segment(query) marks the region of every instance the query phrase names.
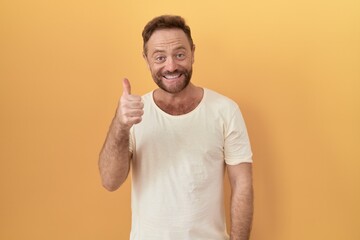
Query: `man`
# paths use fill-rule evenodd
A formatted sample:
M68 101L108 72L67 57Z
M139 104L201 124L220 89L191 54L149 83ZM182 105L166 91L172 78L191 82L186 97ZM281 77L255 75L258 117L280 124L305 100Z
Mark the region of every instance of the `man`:
M130 82L125 78L123 82L123 93L100 155L99 166L104 187L110 191L116 190L126 180L131 164L132 168L132 227L130 240L222 240L229 239L226 229L223 202L223 180L225 167L227 167L232 192L231 201L231 240L249 240L253 211L252 168L252 154L245 125L237 104L231 100L209 89L198 87L190 82L191 78L195 47L192 40L190 29L180 16L160 16L149 22L143 30L143 55L153 79L159 88L141 97L131 93Z

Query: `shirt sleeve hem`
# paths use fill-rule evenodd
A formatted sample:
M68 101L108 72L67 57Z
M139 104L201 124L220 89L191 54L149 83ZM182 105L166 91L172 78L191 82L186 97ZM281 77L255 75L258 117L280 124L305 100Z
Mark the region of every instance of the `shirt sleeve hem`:
M248 159L234 159L232 160L228 159L230 160L225 160L225 163L228 165L237 165L241 163L253 163L253 162L252 158Z

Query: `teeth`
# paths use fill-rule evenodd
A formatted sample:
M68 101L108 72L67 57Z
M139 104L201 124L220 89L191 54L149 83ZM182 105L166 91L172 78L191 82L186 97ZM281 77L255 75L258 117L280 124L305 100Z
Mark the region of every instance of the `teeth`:
M174 79L180 77L181 74L176 74L178 75L165 75L164 77L167 79Z

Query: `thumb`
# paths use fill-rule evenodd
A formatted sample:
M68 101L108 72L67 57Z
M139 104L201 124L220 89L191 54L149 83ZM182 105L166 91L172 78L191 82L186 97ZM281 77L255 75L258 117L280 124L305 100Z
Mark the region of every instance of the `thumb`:
M129 80L126 78L124 78L123 81L123 94L130 95L131 93L131 86Z

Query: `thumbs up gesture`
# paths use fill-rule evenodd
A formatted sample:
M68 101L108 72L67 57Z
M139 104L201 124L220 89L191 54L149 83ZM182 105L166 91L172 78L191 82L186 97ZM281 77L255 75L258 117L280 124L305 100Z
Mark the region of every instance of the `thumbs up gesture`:
M143 111L144 105L140 96L131 94L131 86L129 80L125 78L123 81L123 92L118 106L117 113L116 112L117 117L120 122L121 128L125 130L129 130L133 125L141 122L142 120Z

